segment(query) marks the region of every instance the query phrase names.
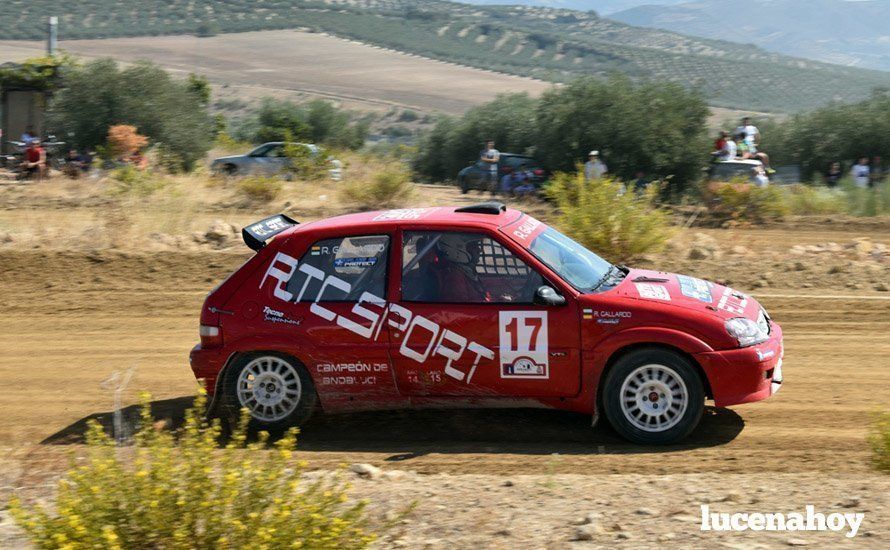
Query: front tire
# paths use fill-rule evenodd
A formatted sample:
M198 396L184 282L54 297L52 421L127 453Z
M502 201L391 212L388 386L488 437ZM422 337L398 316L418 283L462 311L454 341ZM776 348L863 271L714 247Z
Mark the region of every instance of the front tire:
M467 194L469 190L469 188L468 183L467 183L465 178L459 178L459 179L458 183L462 194Z
M318 400L313 381L304 366L293 357L273 352L255 352L239 356L227 371L225 379L225 395L221 410L222 416L231 422L237 422L242 408L246 408L250 414L250 428L276 432L304 423L314 412Z
M604 412L611 425L623 437L635 443L651 445L660 445L674 443L688 436L699 423L704 409L704 388L698 372L688 359L675 352L664 349L651 348L634 351L619 359L607 375L603 389Z

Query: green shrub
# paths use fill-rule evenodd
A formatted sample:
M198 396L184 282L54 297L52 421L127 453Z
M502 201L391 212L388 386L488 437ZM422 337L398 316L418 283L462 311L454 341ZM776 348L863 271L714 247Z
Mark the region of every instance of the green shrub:
M340 193L343 200L362 209L393 208L403 206L413 194L414 190L409 171L401 162L391 162L369 161L365 164L363 173L353 174L348 173Z
M12 516L35 546L45 548L286 548L365 548L375 537L365 528L364 503L348 504L346 494L348 487L336 477L309 483L300 479L305 464L293 461L297 430L291 430L269 450L267 434L260 434L258 441L247 444L247 412L224 450L219 448L220 422L208 423L204 415L205 396L199 395L194 407L186 412L185 423L179 435L155 427L146 397L142 405L141 422L132 450L118 448L96 420L91 420L87 435L88 454L84 462L75 462L59 482L56 502L52 511L43 506L27 507L14 496L9 505Z
M885 412L877 415L876 419L872 425L868 439L873 451L872 460L874 467L878 470L883 472L890 473L890 413Z
M112 186L110 189L110 194L119 196L126 195L133 195L141 197L147 197L168 186L170 183L164 176L145 170L141 170L129 165L114 169L111 173Z
M841 185L847 197L849 213L855 216L876 216L890 213L890 182L886 182L874 188L862 188L858 187L850 180L842 180Z
M586 181L580 168L576 173L556 173L543 193L554 202L559 210L557 225L560 229L586 247L614 261L628 261L647 253L659 250L670 237L669 220L667 214L654 206L654 200L660 189L653 185L642 196L631 192L622 193L623 186L619 181L608 178Z
M847 197L843 191L822 186L813 186L802 184L793 184L784 188L786 205L790 213L800 215L818 215L847 213L848 209Z
M261 103L259 108L253 115L242 121L235 134L238 139L255 142L288 141L294 140L358 150L363 145L369 130L368 120L360 119L353 113L338 108L324 100L314 100L304 104L266 98Z
M214 134L213 120L203 99L188 81L177 79L158 66L146 61L138 61L123 68L111 59L100 59L67 69L64 74L66 84L51 100L47 124L60 130L60 136L77 149L91 149L106 143L110 126L124 124L134 126L153 143L162 145L179 156L181 170L190 170L205 156L211 145Z
M273 177L259 176L250 176L239 180L237 184L237 189L239 193L251 202L269 202L278 198L283 191L283 182L279 179Z
M776 186L759 187L749 182L744 178L740 178L731 182L709 182L704 185L702 192L702 198L709 207L712 215L719 221L736 221L759 222L779 219L788 213L785 195L781 188Z
M308 180L317 180L326 177L328 173L328 153L323 149L319 148L318 153L313 153L311 149L304 144L296 143L288 141L283 148L283 153L287 157L290 164L290 170L301 179Z

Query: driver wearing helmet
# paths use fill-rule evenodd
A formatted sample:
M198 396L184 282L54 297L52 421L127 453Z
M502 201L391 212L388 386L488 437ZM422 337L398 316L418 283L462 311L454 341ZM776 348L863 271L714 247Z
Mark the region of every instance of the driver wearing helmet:
M439 299L444 302L469 303L487 302L491 300L489 293L483 290L481 282L476 271L476 267L481 250L480 239L454 233L443 233L437 242L438 262L437 276L439 285Z

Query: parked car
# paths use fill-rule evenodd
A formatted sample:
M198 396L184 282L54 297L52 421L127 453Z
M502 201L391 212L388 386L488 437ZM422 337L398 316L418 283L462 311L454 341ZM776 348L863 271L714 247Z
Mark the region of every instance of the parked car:
M200 312L200 343L190 352L191 369L212 396L211 412L230 419L246 407L256 428L277 430L306 421L318 405L325 412L428 407L547 407L606 417L618 433L632 441L647 444L671 443L686 437L699 423L707 397L720 407L766 399L782 384L783 332L754 298L727 287L688 276L614 265L544 223L498 202L462 207L413 208L346 215L302 225L281 214L243 228L243 238L257 254L209 294Z
M497 184L491 184L490 165L485 163L480 160L461 170L457 177L457 182L462 192L466 193L471 189L495 192L499 191L500 179L504 176L523 166L531 173L531 183L538 188L547 180L547 172L539 161L529 156L506 153L501 153L498 168Z
M221 157L211 161L211 172L232 176L251 175L259 174L266 175L287 174L290 168L289 161L284 150L285 142L269 142L263 144L246 154ZM326 159L331 167L327 170L332 180L339 181L342 177L342 164L338 159L331 158ZM314 144L299 144L309 149L312 155L322 154L322 150Z
M755 168L764 166L760 160L752 159L733 159L735 160L717 161L712 163L705 169L709 180L714 181L730 181L737 178L744 178L753 182L754 180L753 172Z

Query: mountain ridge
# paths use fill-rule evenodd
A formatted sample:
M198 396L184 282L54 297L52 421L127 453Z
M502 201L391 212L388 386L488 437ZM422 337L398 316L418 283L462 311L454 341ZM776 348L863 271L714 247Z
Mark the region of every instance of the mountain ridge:
M757 14L756 22L748 22L727 16L726 3L719 0L699 0L672 5L644 5L613 13L609 17L631 25L660 29L708 38L719 38L742 43L751 43L768 50L788 55L850 66L890 71L890 0L748 0L749 12Z

